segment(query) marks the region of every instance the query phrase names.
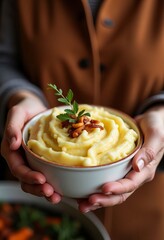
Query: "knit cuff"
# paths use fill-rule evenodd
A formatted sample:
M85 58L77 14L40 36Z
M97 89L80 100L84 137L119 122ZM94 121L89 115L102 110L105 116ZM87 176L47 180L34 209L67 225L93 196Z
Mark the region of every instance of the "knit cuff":
M135 113L135 115L141 114L151 107L154 107L152 106L163 104L164 106L164 91L160 92L160 93L153 96L145 100L145 101L138 109Z

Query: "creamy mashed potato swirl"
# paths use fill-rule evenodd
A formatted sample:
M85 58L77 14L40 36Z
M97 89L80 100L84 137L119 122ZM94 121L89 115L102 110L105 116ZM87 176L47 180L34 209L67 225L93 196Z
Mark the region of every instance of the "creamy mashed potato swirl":
M63 112L63 108L53 108L51 113L48 116L44 115L31 127L29 139L27 145L34 153L47 160L59 164L69 166L95 166L115 162L125 157L131 153L136 146L136 142L138 138L138 134L121 118L107 111L102 107L97 107L86 105L79 105L79 110L84 109L91 114L91 118L100 121L100 125L103 127L103 131L99 128L95 128L93 131L88 133L85 129L82 131L81 135L76 138L70 138L68 135L68 128L62 128L60 120L56 116Z

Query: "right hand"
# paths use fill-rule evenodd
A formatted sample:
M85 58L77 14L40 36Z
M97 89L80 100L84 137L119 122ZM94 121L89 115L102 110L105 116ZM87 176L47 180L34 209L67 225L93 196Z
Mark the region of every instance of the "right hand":
M45 176L41 173L33 170L29 168L26 161L23 153L21 149L22 137L22 129L27 121L34 116L40 112L47 110L43 104L40 99L31 93L24 92L26 93L24 94L21 93L19 97L18 96L19 94L14 97L18 100L14 102L14 98L11 102L10 109L8 113L7 118L5 129L1 144L1 154L7 162L8 165L11 172L21 183L22 190L37 196L44 196L48 200L53 203L57 203L61 200L61 196L55 192L52 186L46 182Z

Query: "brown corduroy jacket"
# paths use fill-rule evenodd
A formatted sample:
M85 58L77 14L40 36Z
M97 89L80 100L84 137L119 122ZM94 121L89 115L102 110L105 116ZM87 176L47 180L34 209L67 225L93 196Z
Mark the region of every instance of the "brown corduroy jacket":
M54 83L66 93L70 87L75 94L75 99L80 103L88 103L108 106L116 108L125 112L131 114L148 98L164 89L164 1L156 0L104 0L98 13L96 22L94 24L89 6L87 0L83 0L79 1L75 0L70 1L64 0L17 0L19 27L20 55L24 72L28 76L30 81L41 87L52 107L58 104L53 92L47 90L47 83ZM151 183L146 184L137 191L122 204L111 208L106 208L105 215L103 209L99 212L102 220L113 238L117 240L127 240L142 239L155 240L153 239L163 240L164 234L163 226L164 212L164 207L163 202L164 194L161 188L164 181L164 177L162 174ZM159 216L158 221L153 216Z
M58 104L52 91L47 91L47 83L55 83L66 92L70 88L74 91L76 100L80 103L89 103L113 107L121 110L127 113L131 114L143 103L145 99L155 94L164 89L164 5L163 1L155 0L134 1L128 0L125 1L119 0L112 1L108 0L104 0L99 11L95 25L94 25L90 8L86 0L79 1L75 0L69 1L62 0L58 1L52 0L30 0L26 1L18 0L18 14L20 35L21 57L24 70L29 79L42 88L51 106Z

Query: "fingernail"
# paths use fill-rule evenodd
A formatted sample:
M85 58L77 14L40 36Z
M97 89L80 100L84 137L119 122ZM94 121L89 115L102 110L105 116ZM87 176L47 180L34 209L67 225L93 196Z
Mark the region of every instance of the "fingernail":
M99 203L96 203L92 205L93 206L89 208L91 209L87 209L83 210L83 213L88 213L88 212L96 210L102 207Z
M137 163L137 165L140 172L142 170L144 166L144 162L143 159L140 159Z
M90 210L91 209L87 209L83 210L83 212L84 214L89 212Z
M106 192L103 194L108 195L112 195L112 192Z
M94 204L90 209L90 211L94 211L101 208L103 207L99 204Z
M97 202L96 202L92 205L95 206L99 206L101 205Z

